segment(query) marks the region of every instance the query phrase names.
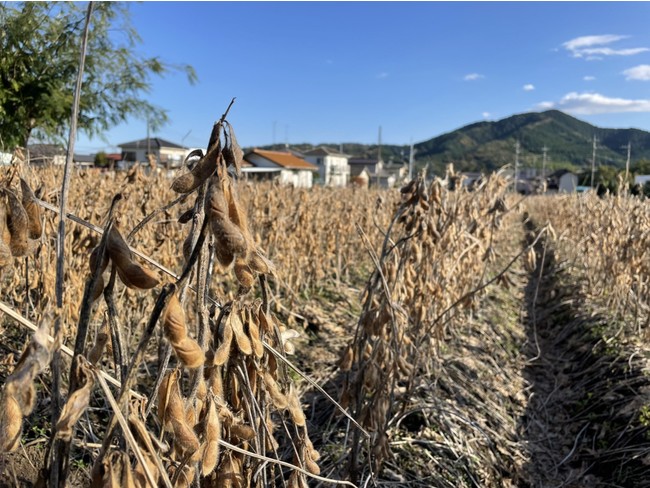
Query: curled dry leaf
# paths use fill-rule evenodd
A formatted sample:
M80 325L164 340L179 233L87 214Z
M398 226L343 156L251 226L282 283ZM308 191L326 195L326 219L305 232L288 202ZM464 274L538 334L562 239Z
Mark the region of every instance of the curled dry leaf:
M94 385L94 376L86 361L82 356L77 356L77 371L76 373L79 380L80 387L70 395L61 412L56 428L56 436L66 441L71 441L74 426L81 416L86 410L88 406L90 398L90 394Z
M132 253L126 242L117 228L117 225L113 225L108 235L106 244L108 253L110 258L118 268L126 268L132 263Z
M282 341L283 349L286 354L291 355L295 353L295 347L291 340L299 337L300 336L299 332L293 329L285 329L281 331L281 337Z
M224 122L228 130L227 134L228 136L228 143L224 149L223 154L227 166L231 166L235 168L235 172L239 177L243 157L243 153L237 141L234 130L229 122Z

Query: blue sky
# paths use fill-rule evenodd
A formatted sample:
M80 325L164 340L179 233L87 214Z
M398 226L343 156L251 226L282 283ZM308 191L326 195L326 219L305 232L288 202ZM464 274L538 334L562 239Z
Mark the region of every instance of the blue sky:
M147 96L150 101L167 109L171 121L153 135L192 147L206 146L213 122L219 118L232 97L238 97L229 116L242 147L273 143L376 142L380 125L384 144L419 142L480 120L497 120L512 114L556 108L601 127L634 127L650 131L650 2L157 2L131 3L132 21L144 41L137 49L146 56L158 55L170 63L188 63L196 69L199 83L190 86L184 74L177 73L153 79L153 88ZM113 150L119 143L146 137L146 122L134 119L105 133L106 141L79 134L76 153Z

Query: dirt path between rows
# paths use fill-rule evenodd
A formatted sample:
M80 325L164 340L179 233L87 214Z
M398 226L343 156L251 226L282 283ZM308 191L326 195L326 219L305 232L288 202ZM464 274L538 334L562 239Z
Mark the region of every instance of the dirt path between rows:
M536 247L536 267L531 272L525 291L526 320L525 325L527 340L522 352L526 359L523 375L528 387L528 403L518 426L521 444L528 460L520 470L520 487L650 487L650 432L640 413L650 402L650 379L644 371L646 361L631 344L625 341L625 324L612 324L608 317L594 313L592 305L580 288L572 271L572 263L560 260L547 241L541 240ZM537 232L536 226L529 221L525 223L529 243ZM611 339L617 329L622 333Z

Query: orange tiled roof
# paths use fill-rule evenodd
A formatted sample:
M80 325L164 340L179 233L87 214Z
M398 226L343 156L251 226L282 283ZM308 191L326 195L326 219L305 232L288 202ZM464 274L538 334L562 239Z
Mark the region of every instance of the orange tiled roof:
M255 149L248 154L256 154L286 169L304 169L313 171L317 171L318 167L311 163L299 158L288 152L271 151L267 150Z

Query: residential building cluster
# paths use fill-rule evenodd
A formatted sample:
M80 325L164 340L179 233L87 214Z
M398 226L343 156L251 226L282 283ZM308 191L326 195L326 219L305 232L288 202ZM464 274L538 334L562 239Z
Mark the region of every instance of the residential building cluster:
M331 187L343 187L351 185L365 188L372 186L389 188L404 183L408 176L408 162L385 162L380 158L358 158L327 147L320 146L305 152L300 152L288 147L281 151L254 148L245 153L241 168L242 178L252 181L273 181L298 188L309 188L315 185ZM142 164L145 168L154 167L174 173L181 168L186 157L193 149L164 139L155 137L121 143L119 153L103 154L103 165L110 169L128 169L138 163ZM578 185L579 175L565 169L559 170L547 175L534 168L518 169L516 179L512 171L513 190L523 194L548 193L569 193L585 191L590 188ZM52 144L34 144L27 147L30 164L37 165L49 164L56 165L65 165L66 154L63 147ZM89 168L96 166L96 155L86 155L74 154L73 161L78 168ZM482 177L481 173L468 173L457 174L461 185L471 187ZM650 175L636 175L635 185L650 183ZM10 164L12 154L0 153L0 164Z
M350 185L365 187L371 186L392 187L404 181L408 173L408 164L404 162L385 162L381 159L365 159L355 158L326 147L319 147L303 153L287 148L282 151L274 151L255 148L245 153L241 171L245 179L255 181L274 181L299 188L309 188L316 184L331 187L344 187ZM117 169L127 169L138 163L170 171L175 171L181 168L186 156L192 149L158 137L138 140L118 144L121 152L103 155L105 159L104 163L107 167ZM31 164L39 165L43 164L64 165L66 156L65 151L62 147L51 144L36 144L28 146L28 156ZM79 167L91 167L95 165L95 155L83 155L75 154L72 161Z

